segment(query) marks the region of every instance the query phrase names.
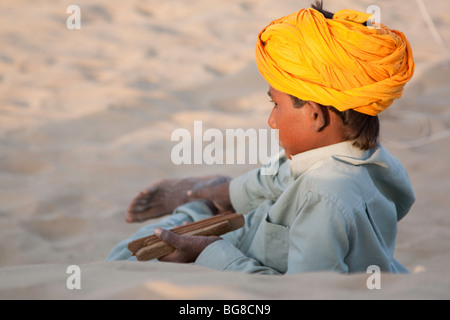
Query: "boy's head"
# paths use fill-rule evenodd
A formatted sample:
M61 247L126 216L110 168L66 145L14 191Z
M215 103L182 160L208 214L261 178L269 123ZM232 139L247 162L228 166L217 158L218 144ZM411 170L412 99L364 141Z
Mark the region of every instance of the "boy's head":
M393 100L401 96L405 83L411 79L414 71L414 64L410 46L404 35L399 31L391 30L380 24L375 28L366 26L366 21L370 18L369 14L348 10L342 10L334 14L323 10L321 3L316 3L312 9L303 9L298 12L274 21L260 32L256 48L257 65L261 73L269 84L272 100L279 105L272 97L286 95L292 101L291 106L297 110L291 111L288 122L275 122L275 116L281 114L279 108L274 108L269 119L270 126L280 130L280 143L290 155L342 141L350 140L354 141L354 145L364 150L373 148L376 144L379 132L379 123L377 115L392 104ZM306 119L299 117L310 110L310 119L315 119L315 123L308 124L317 130L307 135L304 128L302 138L294 133ZM294 144L297 137L297 147L286 150L286 145ZM288 125L293 128L289 135L282 132L290 130L281 126ZM283 141L288 135L291 142ZM284 98L284 105L288 104L288 99ZM324 123L318 131L319 123Z
M273 129L277 129L280 146L284 149L286 154L290 159L292 155L298 154L313 149L326 146L347 140L344 125L338 114L330 111L328 108L311 101L301 101L293 97L270 86L268 93L273 103L273 108L268 120L269 126Z

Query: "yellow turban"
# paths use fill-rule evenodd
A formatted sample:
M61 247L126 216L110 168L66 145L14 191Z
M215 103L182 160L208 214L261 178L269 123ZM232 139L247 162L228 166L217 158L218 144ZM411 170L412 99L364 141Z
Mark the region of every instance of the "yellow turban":
M256 59L258 68L262 75L271 86L278 90L307 101L314 101L320 104L334 107L340 111L351 109L369 115L375 116L392 104L393 100L401 96L405 83L413 77L414 63L411 48L407 39L401 32L389 29L380 23L376 28L364 26L362 23L367 21L372 15L351 10L342 10L336 13L332 19L327 19L315 9L303 9L298 12L274 21L260 32L256 47Z

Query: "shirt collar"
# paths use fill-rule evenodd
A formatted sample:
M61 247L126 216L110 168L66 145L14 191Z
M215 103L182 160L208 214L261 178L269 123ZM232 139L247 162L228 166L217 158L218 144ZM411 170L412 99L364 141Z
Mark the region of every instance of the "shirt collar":
M360 163L366 156L366 151L365 151L353 146L353 141L347 141L323 147L311 150L292 156L290 164L291 172L296 178L307 171L317 168L322 165L324 161L333 157L343 161L351 163L355 160L355 164Z

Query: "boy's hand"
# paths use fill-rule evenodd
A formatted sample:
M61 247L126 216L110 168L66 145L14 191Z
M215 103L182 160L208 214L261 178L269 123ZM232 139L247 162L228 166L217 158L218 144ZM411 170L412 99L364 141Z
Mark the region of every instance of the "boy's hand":
M207 186L209 181L224 181L231 180L231 178L217 175L197 178L169 179L162 179L155 182L148 188L139 193L130 203L126 217L126 222L140 222L149 219L155 218L172 213L175 208L188 202L196 200L201 197L197 196L198 192L202 192L203 186ZM193 196L188 196L187 192L190 190L196 190ZM209 193L208 196L214 196Z
M209 180L200 181L193 186L193 188L187 191L187 196L191 199L205 199L211 201L218 210L219 213L234 213L235 211L232 206L231 201L229 195L229 186L231 178L224 176L218 176Z
M210 244L214 242L223 239L217 236L188 236L178 235L168 230L157 228L154 232L155 235L163 241L176 249L173 252L165 256L158 259L160 261L168 262L189 263L194 262L203 250Z

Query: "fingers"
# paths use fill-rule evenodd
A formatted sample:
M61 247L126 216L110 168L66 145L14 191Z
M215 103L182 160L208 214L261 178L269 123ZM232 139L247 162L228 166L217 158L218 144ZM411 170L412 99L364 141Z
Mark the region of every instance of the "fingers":
M208 188L208 183L203 181L202 181L195 184L192 189L187 191L187 196L193 198L197 198L210 199L210 188Z
M128 222L141 222L153 218L159 217L168 214L173 210L172 203L166 203L168 189L164 186L170 182L162 180L158 180L148 188L142 191L133 199L128 207L125 219Z
M234 210L231 204L229 196L229 185L232 178L225 176L219 176L212 179L206 181L202 181L194 185L192 189L187 191L187 196L191 198L198 199L205 199L213 202L214 206L221 212L225 212L228 211L233 212Z
M139 193L132 201L129 206L128 211L132 213L139 213L147 210L151 208L153 205L152 203L155 197L155 193L157 192L157 189L150 188L146 190Z
M169 214L177 207L188 202L198 199L206 199L212 203L207 203L214 214L229 206L227 181L232 180L225 176L216 176L218 175L199 178L171 179L161 179L156 181L148 188L142 191L133 199L128 207L125 219L128 222L139 222Z
M180 226L184 226L190 223L188 221L184 221L183 223L182 221L182 225L177 225L174 227L172 228L175 229L182 227Z
M179 236L172 232L168 230L167 230L159 228L155 229L154 233L158 238L177 249L180 249L180 236Z
M158 259L160 261L170 262L189 263L195 261L200 253L204 250L204 248L213 242L221 239L220 237L214 236L188 236L178 235L168 230L158 228L153 232L157 237L176 249L171 253Z
M171 246L175 248L175 250L167 255L166 255L157 259L160 261L165 262L193 262L186 258L186 253L184 247L186 246L182 241L186 241L186 237L180 236L168 230L158 228L153 232L157 237Z
M224 176L219 176L214 178L196 183L191 189L187 191L187 195L192 198L201 198L211 200L213 200L214 195L223 188L227 188L231 178Z

